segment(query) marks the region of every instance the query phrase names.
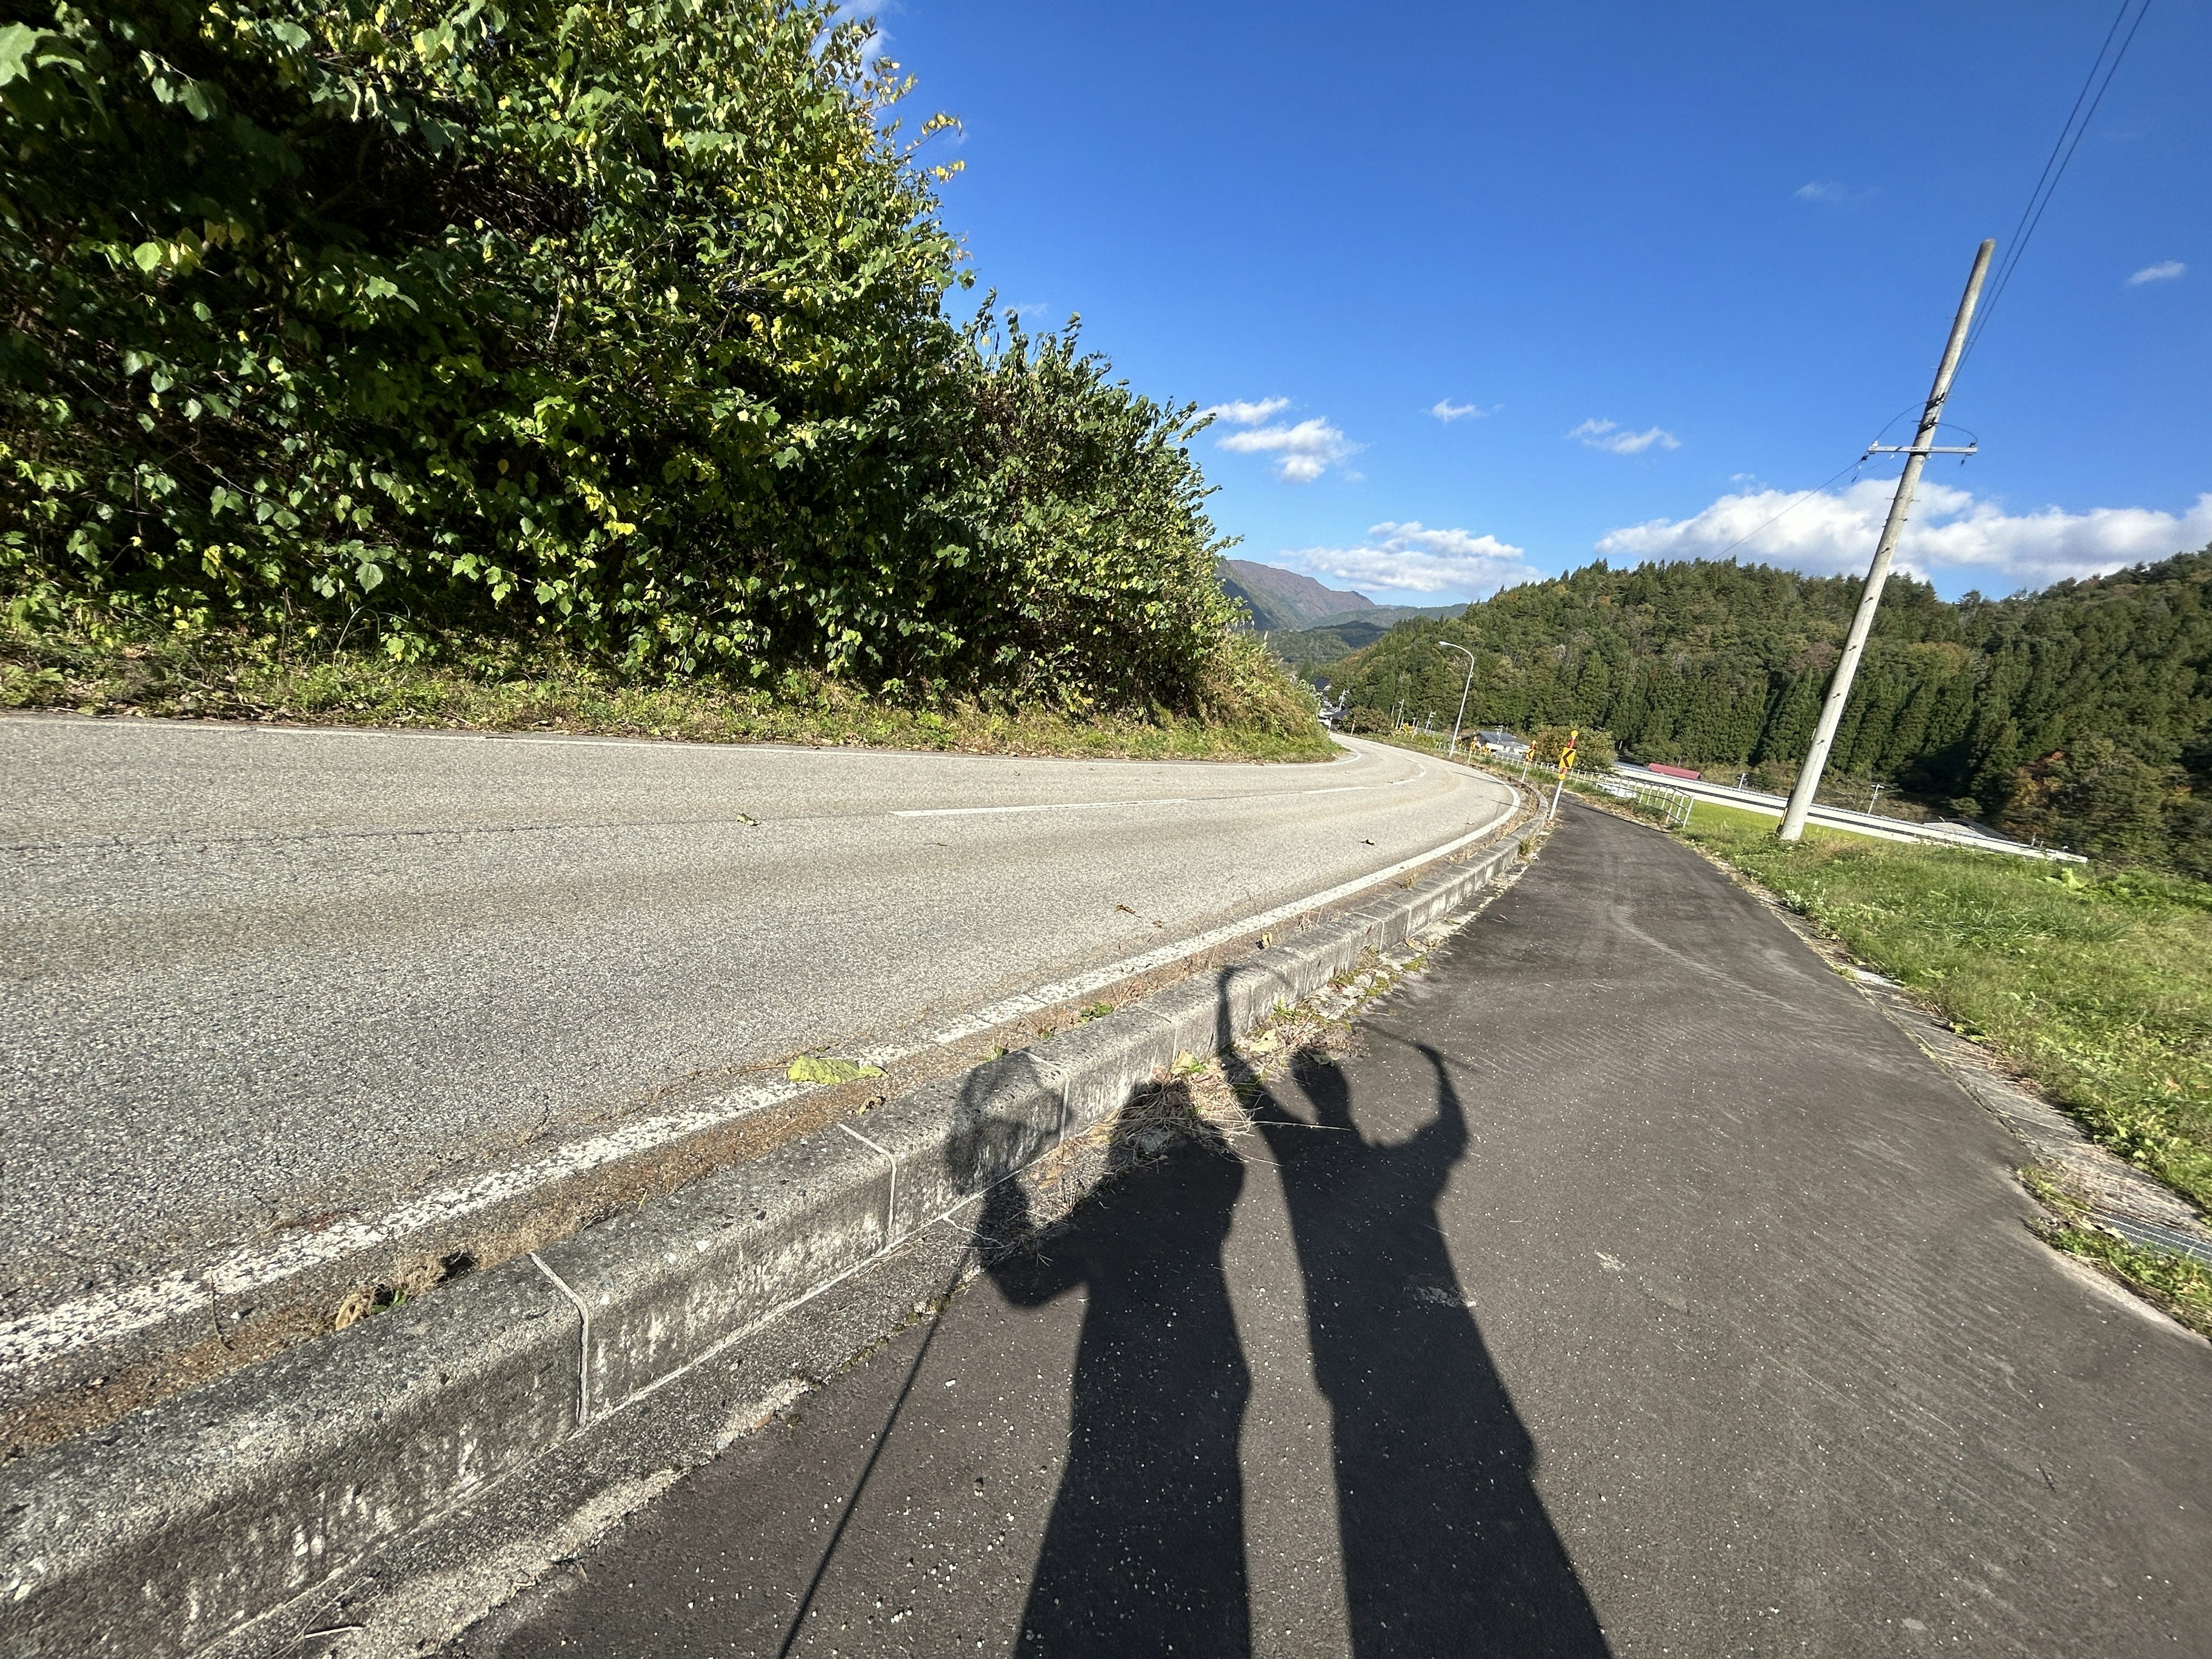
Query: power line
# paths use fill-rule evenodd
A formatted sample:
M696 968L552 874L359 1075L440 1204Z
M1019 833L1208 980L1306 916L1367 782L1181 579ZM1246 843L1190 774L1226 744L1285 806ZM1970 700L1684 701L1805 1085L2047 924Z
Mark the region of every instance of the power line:
M2018 221L2010 246L1962 355L1961 366L1987 329L2019 264L2148 9L2151 0L2123 0ZM2131 7L2136 7L2133 21L2120 33Z
M1806 501L1826 489L1837 480L1863 464L1865 457L1863 453L1820 483L1800 495L1763 522L1711 556L1717 561L1724 558L1736 549L1749 542Z
M1879 443L1899 418L1919 407L1917 404L1906 405L1883 424L1870 444L1859 454L1818 485L1801 494L1761 523L1711 556L1717 561L1755 538L1769 527L1865 462L1871 452L1872 443Z
M2123 0L2018 220L2005 258L2000 262L1987 301L1981 307L1958 363L1961 369L1991 320L2006 289L2149 9L2149 0ZM1864 462L1872 449L1868 450L1810 490L1807 490L1713 556L1721 559L1747 544ZM2135 8L2133 22L2127 22L2130 8ZM1899 416L1884 424L1884 434Z

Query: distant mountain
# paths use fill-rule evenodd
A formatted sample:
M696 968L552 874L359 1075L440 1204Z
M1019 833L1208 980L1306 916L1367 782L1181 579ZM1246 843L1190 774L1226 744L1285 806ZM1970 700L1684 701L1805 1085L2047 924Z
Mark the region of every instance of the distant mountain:
M1356 646L1369 643L1396 623L1418 617L1456 617L1467 609L1463 603L1429 607L1378 605L1358 592L1331 589L1309 575L1248 561L1221 559L1218 565L1224 591L1248 606L1258 628L1273 634L1346 627Z
M1218 566L1224 591L1247 605L1257 627L1267 631L1294 631L1311 627L1328 618L1367 612L1379 608L1357 592L1331 589L1310 576L1275 567L1240 560L1221 559Z
M1326 617L1308 626L1317 629L1350 628L1355 629L1371 627L1384 630L1400 623L1417 619L1459 618L1469 607L1463 602L1431 606L1391 605L1374 605L1368 608Z

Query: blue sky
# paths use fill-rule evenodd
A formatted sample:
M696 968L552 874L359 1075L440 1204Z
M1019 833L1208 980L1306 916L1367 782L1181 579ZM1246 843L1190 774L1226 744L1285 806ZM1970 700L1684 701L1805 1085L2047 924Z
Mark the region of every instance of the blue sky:
M1085 337L1142 392L1229 410L1198 445L1238 556L1294 567L1383 600L1439 603L1589 562L1711 554L1845 465L1888 418L1917 410L1978 239L2008 236L2116 9L2101 0L1894 7L1553 3L1537 7L999 3L997 0L902 0L878 14L889 53L920 80L909 119L941 107L963 123L927 153L967 164L943 194L980 279L1039 326L1081 313ZM2206 544L2212 530L2212 0L2156 0L1950 404L1983 448L1966 465L1936 461L1900 561L1956 592L1999 592ZM1878 463L1793 512L1735 555L1820 572L1864 567L1895 471Z

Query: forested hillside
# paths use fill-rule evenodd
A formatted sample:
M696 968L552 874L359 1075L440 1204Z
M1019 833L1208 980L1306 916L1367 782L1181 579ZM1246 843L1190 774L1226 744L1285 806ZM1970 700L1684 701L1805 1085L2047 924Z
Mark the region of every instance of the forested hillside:
M794 671L903 698L965 695L1178 714L1253 691L1274 719L1312 726L1300 698L1237 631L1188 441L1198 416L1133 392L1068 336L1028 337L948 312L963 261L919 146L945 118L901 132L892 117L908 85L830 4L785 0L137 0L110 7L33 0L0 30L0 583L13 640L247 641L293 653L364 648L395 662L468 659L489 641L643 679L708 677L773 687Z
M1836 774L1886 780L1926 799L2108 858L2169 865L2212 878L2212 549L2014 599L1948 603L1910 577L1890 582L1831 761ZM1347 692L1363 725L1380 724L1401 702L1416 716L1456 708L1466 660L1437 646L1445 638L1474 650L1478 660L1468 720L1522 727L1567 724L1607 730L1632 757L1758 770L1771 786L1785 783L1803 756L1860 588L1857 577L1813 578L1759 566L1699 561L1613 570L1602 563L1506 592L1445 623L1406 623L1366 650L1312 672Z

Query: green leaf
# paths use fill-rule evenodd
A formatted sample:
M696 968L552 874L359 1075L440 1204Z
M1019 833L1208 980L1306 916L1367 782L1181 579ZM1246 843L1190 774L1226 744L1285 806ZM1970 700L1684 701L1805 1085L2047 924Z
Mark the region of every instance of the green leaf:
M17 22L0 28L0 87L17 80L28 78L27 58L41 41L57 40L61 37L50 31L38 30Z

